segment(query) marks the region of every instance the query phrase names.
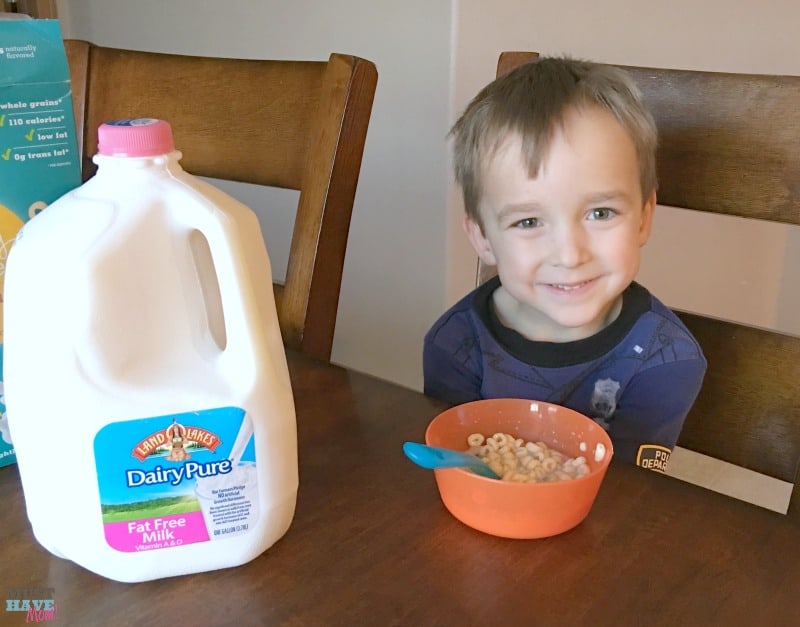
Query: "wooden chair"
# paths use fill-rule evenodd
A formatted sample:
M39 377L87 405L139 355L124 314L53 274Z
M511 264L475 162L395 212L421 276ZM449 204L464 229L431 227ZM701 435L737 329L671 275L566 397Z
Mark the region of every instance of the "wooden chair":
M636 79L659 127L658 176L658 198L659 204L800 226L800 76L750 75L622 66ZM788 515L800 523L800 495L798 469L800 462L800 337L686 312L677 312L698 340L708 360L708 370L702 390L684 426L678 445L794 484ZM499 56L497 76L539 56L534 52L505 52ZM495 274L494 268L478 266L478 283ZM742 298L759 298L759 293L742 294Z
M377 79L374 63L354 56L332 54L327 61L246 60L175 55L105 48L81 40L65 41L70 68L78 141L82 157L84 181L95 172L91 158L97 150L97 127L105 121L129 117L155 117L171 123L176 145L183 152L182 167L196 175L300 191L285 283L275 285L276 302L284 345L324 360L330 359L350 219Z

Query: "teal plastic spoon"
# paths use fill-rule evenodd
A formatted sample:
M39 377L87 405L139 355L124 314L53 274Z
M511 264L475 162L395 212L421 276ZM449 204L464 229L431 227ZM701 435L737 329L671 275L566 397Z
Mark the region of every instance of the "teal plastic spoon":
M499 475L494 472L491 468L475 455L463 452L406 441L403 445L403 451L411 461L424 468L431 469L452 468L457 467L466 468L482 476L494 479L500 479Z

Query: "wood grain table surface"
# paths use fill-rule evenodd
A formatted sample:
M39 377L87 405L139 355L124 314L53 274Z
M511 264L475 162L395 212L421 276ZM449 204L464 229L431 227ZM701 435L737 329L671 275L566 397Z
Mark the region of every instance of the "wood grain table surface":
M288 353L298 419L300 486L295 517L287 534L257 559L235 568L134 584L109 581L40 548L30 531L16 465L0 468L0 585L7 598L25 589L50 589L57 606L56 625L236 626L261 625L445 625L592 625L800 625L800 528L781 515L653 472L613 461L589 517L575 529L552 538L528 541L499 539L473 530L453 518L440 502L432 473L414 465L403 456L401 445L406 440L422 441L426 425L444 406L419 393L358 373ZM25 625L24 613L0 611L0 625Z

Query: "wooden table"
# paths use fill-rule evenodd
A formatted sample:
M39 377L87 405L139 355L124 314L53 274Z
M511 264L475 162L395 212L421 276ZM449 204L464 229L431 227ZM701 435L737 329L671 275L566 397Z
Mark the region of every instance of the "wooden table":
M401 442L422 439L425 425L443 406L419 393L291 353L290 362L299 426L300 486L296 516L287 534L259 558L238 568L136 584L121 584L95 575L40 548L29 530L16 466L0 468L0 583L3 589L53 588L60 625L166 625L173 626L260 625L445 625L800 625L800 529L781 515L648 471L613 462L589 517L574 530L550 539L525 541L504 540L479 533L458 522L442 507L431 472L416 467L403 456ZM24 624L24 614L0 612L0 625Z

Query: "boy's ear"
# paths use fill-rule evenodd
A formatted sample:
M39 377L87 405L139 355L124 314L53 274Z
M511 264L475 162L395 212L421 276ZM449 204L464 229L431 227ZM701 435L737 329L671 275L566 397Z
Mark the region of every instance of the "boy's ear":
M469 216L465 215L462 222L462 226L472 246L484 264L493 266L496 265L496 260L490 243L483 233L482 229L478 223Z
M657 202L656 192L654 190L643 206L642 213L642 217L639 232L639 243L642 247L648 240L651 232L654 216L655 207Z

